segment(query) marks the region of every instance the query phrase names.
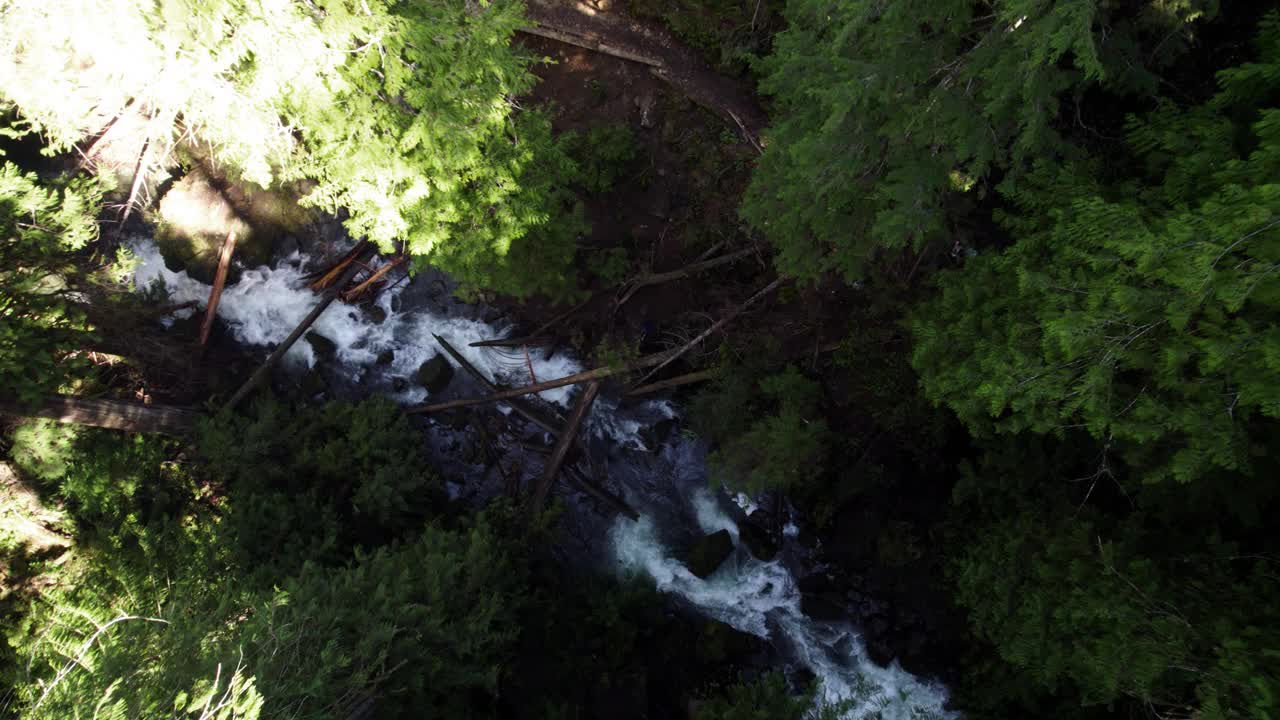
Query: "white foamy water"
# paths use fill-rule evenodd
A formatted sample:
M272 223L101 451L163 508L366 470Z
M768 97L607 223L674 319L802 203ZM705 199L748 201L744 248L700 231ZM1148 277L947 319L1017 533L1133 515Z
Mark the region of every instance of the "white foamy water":
M411 377L425 361L441 351L431 334L438 334L493 380L527 384L529 372L519 364L515 366L500 353L468 345L473 342L501 337L503 333L487 323L464 317L447 317L422 310L392 311L393 299L404 290L403 284L379 294L376 304L388 313L384 322L376 323L358 308L335 301L312 326L312 330L336 343L338 360L356 381L366 369L373 367L380 353L393 349L395 358L386 370L389 376ZM240 343L253 346L271 346L281 343L318 302L317 295L306 288L305 276L308 257L297 252L275 266L244 270L238 283L225 289L216 312ZM165 286L173 303L194 301L204 309L211 287L189 277L185 271L175 272L167 269L153 240L137 236L130 245L138 260L134 281L141 290L158 281ZM578 372L583 368L569 355L562 352L545 361L541 352L529 354L536 378L546 380ZM302 339L288 351L284 361L308 367L315 365L314 349ZM574 388L569 386L540 393L541 398L565 406ZM406 403L419 402L427 396L427 390L414 386L397 398Z
M738 549L716 572L704 580L693 575L662 543L652 519L643 516L637 523L619 516L609 533L617 561L626 569L642 572L653 578L659 590L682 597L706 614L739 630L764 638L781 637L799 661L812 671L821 682L820 697L828 703L849 703L846 719L862 718L877 711L883 720L920 720L924 718L954 718L956 714L945 711L946 691L901 669L896 662L884 669L869 659L862 639L849 623L816 622L801 612L801 595L794 577L780 562L763 562ZM697 523L705 533L728 528L737 542L738 527L720 508L712 494L701 489L693 494L692 503Z
M919 720L926 717L955 717L943 710L946 690L923 682L895 665L882 669L870 661L858 633L847 623L816 622L803 615L796 580L780 562L760 562L739 549L707 580L696 577L663 545L653 519L644 515L638 523L619 517L609 532L615 558L621 566L648 574L663 592L678 594L708 616L762 638L780 637L793 649L793 654L820 679L825 700L852 702L849 719L878 711L884 720ZM358 308L335 301L313 325L314 331L334 342L338 363L356 382L375 366L377 357L386 350L394 351L393 364L381 370L391 377L411 377L422 363L440 351L432 335L439 334L494 381L526 384L529 368L496 351L469 347L471 342L503 336L504 330L478 320L419 309L392 310L394 300L405 288L399 285L380 294L376 302L388 315L378 324ZM275 266L244 270L238 283L224 290L217 313L240 344L265 347L279 344L313 308L318 299L303 279L310 259L297 252ZM616 401L601 396L588 419L588 432L611 440L615 447L641 452L650 450L641 432L660 421L679 414L669 401L656 400L620 412ZM193 301L203 310L211 288L181 272L167 270L152 239L137 236L130 245L139 262L134 278L140 290L159 282L174 303ZM728 530L736 545L740 531L713 494L701 486L692 492L678 494L703 532ZM529 354L535 376L542 381L582 370L574 358L560 352L549 361L541 352ZM309 368L317 362L310 344L300 340L286 356L286 361ZM570 386L542 393L540 397L566 407L575 388ZM426 398L427 390L415 386L397 398L412 404ZM686 453L676 459L695 475L702 463ZM756 509L750 497L735 498L746 512ZM799 529L789 523L786 534L793 537ZM644 484L643 474L631 481Z

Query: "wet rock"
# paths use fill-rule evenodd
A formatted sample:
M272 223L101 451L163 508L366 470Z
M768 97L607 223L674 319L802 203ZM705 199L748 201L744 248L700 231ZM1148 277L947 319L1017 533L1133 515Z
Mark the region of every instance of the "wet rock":
M866 640L866 648L868 657L876 664L882 667L887 667L894 661L895 655L892 649L884 638L878 637L868 636Z
M714 573L733 551L734 547L732 537L728 530L723 529L707 535L696 543L685 556L685 566L696 576L704 579Z
M310 331L304 336L304 340L311 346L317 358L322 361L327 361L332 359L336 356L337 348L336 343L324 336L314 331Z
M401 377L397 377L392 380L392 388L394 392L403 392L408 389L409 383L407 379Z
M384 322L388 315L387 311L380 306L376 305L371 305L364 308L365 315L373 324L380 324Z
M454 367L440 354L438 353L421 365L415 376L417 383L428 390L433 395L443 391L450 383L454 375Z
M381 366L389 366L394 360L395 354L393 349L388 349L379 353L375 361L375 364Z
M309 400L314 399L327 394L329 389L322 372L318 366L311 369L302 376L299 382L299 394L301 398Z
M665 419L655 423L651 426L640 430L640 437L647 447L655 451L661 446L667 442L676 426L678 422L674 419Z
M766 562L771 561L777 556L778 548L768 531L749 519L748 521L739 523L739 534L741 543L746 547L753 557Z
M699 663L712 666L722 666L726 664L738 664L758 655L768 647L764 640L748 633L740 631L725 623L711 620L704 625L698 634L695 646L695 657Z
M831 593L801 595L801 611L807 616L816 620L829 621L842 620L848 617L849 613L838 595Z

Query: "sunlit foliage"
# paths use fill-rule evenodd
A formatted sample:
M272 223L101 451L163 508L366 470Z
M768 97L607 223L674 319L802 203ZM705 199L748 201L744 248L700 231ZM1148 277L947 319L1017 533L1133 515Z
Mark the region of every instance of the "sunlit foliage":
M54 390L83 371L85 362L70 355L89 337L89 327L78 305L74 277L80 274L72 262L72 254L96 238L98 230L94 217L100 200L95 183L84 180L41 181L34 173L24 173L6 160L0 166L0 385L11 398L29 402Z
M25 122L49 139L51 151L87 147L91 160L111 160L129 176L140 170L139 184L154 181L192 145L243 180L264 185L292 179L309 189L302 202L333 212L345 211L348 230L390 251L404 249L458 274L465 281L519 294L562 288L551 282L531 283L501 269L509 252L523 273L534 258L553 276L567 266L579 226L555 224L569 206L558 186L573 170L551 139L547 120L516 110L512 99L533 87L527 61L508 41L521 21L520 4L510 0L413 2L256 0L252 2L168 0L153 4L111 0L89 2L23 0L7 4L0 53L0 98L16 106ZM528 247L550 241L556 250L531 259Z

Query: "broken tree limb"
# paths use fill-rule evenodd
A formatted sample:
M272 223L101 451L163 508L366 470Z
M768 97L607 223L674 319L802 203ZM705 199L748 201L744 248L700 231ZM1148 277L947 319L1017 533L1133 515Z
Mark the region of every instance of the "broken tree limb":
M649 286L674 281L730 263L753 254L754 250L749 248L729 253L712 259L696 262L679 269L661 273L648 274L640 276L624 283L625 292L617 302L615 306L620 306L625 303L640 289Z
M647 65L656 68L664 67L663 63L656 59L614 47L596 40L572 33L562 31L543 26L518 27L519 32L538 36L591 50L622 59Z
M530 345L541 345L552 341L553 338L546 336L524 336L526 337L486 340L469 343L469 347L483 348L490 347L497 347L518 348Z
M204 319L201 326L199 341L199 352L203 353L204 349L207 344L227 277L231 260L235 250L237 240L234 232L230 232L225 239L220 251L215 281L211 290Z
M370 273L369 277L351 289L343 293L342 297L344 301L350 302L358 298L367 291L372 285L380 280L393 269L405 263L408 259L408 255L401 255Z
M640 516L636 511L621 498L589 479L574 466L566 466L563 471L576 485L598 501L634 521L638 521Z
M488 378L463 356L447 341L439 335L433 335L441 347L466 371L478 382L492 393L504 392L502 388ZM556 436L561 430L559 424L529 404L516 400L508 400L508 404L520 415L549 433ZM415 410L414 406L404 410L408 414L413 414ZM456 405L452 407L461 407L464 405Z
M573 446L578 429L599 392L600 386L599 381L591 381L578 401L569 417L564 429L560 434L538 484L531 498L529 508L535 514L542 512L547 497L571 446Z
M409 414L431 413L449 409L512 399L557 388L606 378L636 369L653 366L661 363L671 355L671 351L644 356L630 363L617 366L608 366L578 373L563 377L517 388L496 391L486 397L466 398L406 408L405 412Z
M715 323L709 328L672 353L669 357L653 368L638 382L632 387L639 386L663 368L686 353L690 349L730 322L754 303L774 290L785 281L786 277L779 277L751 297L746 301L726 314L723 318Z
M711 380L716 376L717 370L713 368L694 372L636 387L628 391L625 395L632 396L647 394L675 387Z
M361 240L341 259L326 271L317 272L307 277L316 279L309 285L311 289L317 292L329 288L338 278L342 277L346 271L366 250L369 244L368 240ZM354 273L343 282L338 285L344 285L354 277Z
M226 405L226 409L233 409L255 389L267 379L273 369L288 351L301 337L339 295L341 290L355 275L362 268L353 258L346 265L343 274L321 294L320 301L289 335L268 357L244 385L239 388Z
M0 401L0 414L22 417L34 417L51 419L64 424L75 424L135 432L174 435L186 435L192 431L201 413L190 409L161 405L148 405L134 402L61 396L54 396L43 400L32 408L7 401Z

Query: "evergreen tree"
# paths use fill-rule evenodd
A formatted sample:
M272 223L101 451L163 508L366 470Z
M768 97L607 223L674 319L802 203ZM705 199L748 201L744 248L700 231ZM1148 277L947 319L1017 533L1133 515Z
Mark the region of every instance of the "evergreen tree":
M972 259L963 270L943 274L940 295L917 312L914 362L929 396L948 405L977 433L1030 431L1047 433L1080 426L1143 471L1147 481L1170 477L1186 482L1219 469L1249 473L1266 463L1264 448L1280 417L1280 273L1280 187L1274 182L1280 162L1280 110L1270 106L1280 79L1280 19L1273 13L1261 26L1258 60L1220 73L1221 90L1210 102L1183 110L1166 103L1160 111L1130 122L1130 144L1143 172L1107 181L1101 160L1039 165L1030 173L1001 187L1014 206L1000 218L1018 240L1009 250Z
M788 28L776 37L773 53L762 62L762 89L776 100L768 145L743 204L743 215L776 244L778 269L804 278L832 270L856 281L868 256L878 248L919 248L953 233L954 213L986 195L990 178L1002 172L1015 178L1031 159L1075 153L1056 123L1061 114L1076 115L1084 92L1101 87L1114 94L1152 94L1159 80L1149 71L1176 56L1190 39L1190 24L1215 3L1187 0L1122 3L1010 0L982 3L952 0L894 3L871 0L790 0L785 9Z
M76 353L91 336L91 329L78 305L80 272L73 263L73 253L86 247L97 235L98 229L94 219L100 199L96 184L83 180L60 180L44 181L6 161L0 164L0 354L0 384L7 396L21 402L31 402L54 391L85 372L87 363Z

